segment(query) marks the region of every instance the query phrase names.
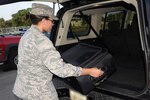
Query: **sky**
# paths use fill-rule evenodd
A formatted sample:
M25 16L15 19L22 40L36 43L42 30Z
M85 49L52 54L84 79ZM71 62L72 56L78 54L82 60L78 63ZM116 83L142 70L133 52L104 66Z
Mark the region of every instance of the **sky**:
M40 3L48 5L51 7L53 7L53 3L47 2L20 2L16 3L8 4L4 5L0 5L0 18L4 18L4 20L8 20L12 18L11 15L18 12L18 10L20 10L30 8L32 7L32 3ZM58 10L58 4L55 5L56 8L54 9L56 9L55 13L55 15Z

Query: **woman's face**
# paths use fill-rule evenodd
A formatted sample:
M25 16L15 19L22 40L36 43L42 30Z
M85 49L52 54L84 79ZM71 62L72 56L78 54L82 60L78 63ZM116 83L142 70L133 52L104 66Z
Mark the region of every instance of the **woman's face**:
M49 19L44 19L44 29L42 29L46 32L50 32L53 26L54 25L53 20Z

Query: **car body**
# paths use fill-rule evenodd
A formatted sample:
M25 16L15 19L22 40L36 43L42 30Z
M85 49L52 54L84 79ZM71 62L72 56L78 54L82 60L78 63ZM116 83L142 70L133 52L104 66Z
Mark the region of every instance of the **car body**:
M12 67L16 67L17 61L17 54L19 41L21 37L21 35L1 35L0 40L0 54L1 52L0 57L0 62L3 63L7 63L11 65Z
M117 72L113 74L110 78L97 87L96 86L95 91L103 92L111 94L116 94L126 98L127 97L137 99L148 100L150 99L149 90L150 83L149 82L150 78L149 77L149 32L150 27L149 24L150 17L148 16L150 12L148 11L150 10L149 6L150 2L147 0L98 0L98 1L85 0L83 1L70 2L63 3L64 7L60 13L58 11L58 17L63 20L58 22L57 30L55 32L56 35L53 41L57 49L61 52L63 52L80 42L88 43L94 45L98 45L107 48L110 52L114 58L116 64ZM73 26L74 17L77 17L77 16L89 21L87 24L88 25L85 29L81 30L77 27ZM71 38L67 37L69 33L70 26L72 27L72 31L78 36L79 40L75 36ZM83 13L86 18L82 17L82 13ZM75 18L77 23L77 20L81 18ZM77 26L83 27L83 25L79 25ZM88 19L87 16L92 17ZM97 33L100 37L99 39ZM74 28L79 29L75 30Z

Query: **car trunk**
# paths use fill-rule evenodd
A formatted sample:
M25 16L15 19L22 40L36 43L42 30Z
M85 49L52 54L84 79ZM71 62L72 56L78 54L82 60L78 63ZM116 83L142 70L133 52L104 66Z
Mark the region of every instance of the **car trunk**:
M99 40L98 37L93 43L92 39L86 41L86 39L80 41L82 42L105 48L107 48L110 54L113 56L115 64L117 71L113 74L106 80L94 89L96 90L94 91L99 91L100 93L103 89L103 91L107 91L119 94L121 94L129 96L134 96L132 97L139 95L144 92L144 88L145 89L147 84L146 75L146 67L144 51L142 50L141 41L138 23L137 17L136 13L135 16L132 21L131 27L127 29L117 30L104 30L102 31L100 41ZM127 9L133 10L133 4L131 8L130 6L132 5L122 4L123 6L126 5L125 8L127 7ZM119 6L120 6L120 3L116 3L114 7ZM103 7L107 8L105 7L110 7L113 5L108 5ZM115 23L111 26L116 27L115 24ZM101 8L103 8L102 5ZM102 41L103 39L103 42L100 42Z
M98 87L97 88L99 89L106 90L120 94L128 95L133 96L139 95L143 92L146 87L147 83L146 78L146 68L144 51L142 50L140 34L139 28L137 15L136 12L133 17L132 22L129 28L125 29L118 30L116 22L110 23L107 24L113 24L111 25L110 25L108 30L106 30L102 31L102 37L105 45L110 52L114 58L115 64L115 66L117 70L109 79L104 82Z
M97 85L96 90L99 90L100 93L102 89L103 90L104 90L121 94L125 95L129 95L132 96L140 94L145 88L146 84L146 77L145 72L146 74L145 67L144 56L140 45L139 34L137 37L133 36L127 36L128 40L121 43L122 40L123 39L116 36L111 39L110 38L112 37L108 36L103 37L105 38L104 43L105 43L107 48L113 57L115 63L115 67L117 71L111 75L108 79L103 82L98 86ZM76 54L82 51L76 51L76 53L71 54L72 57L78 55ZM134 42L134 39L139 41L135 41L135 45L133 42ZM82 49L83 51L87 51L88 50ZM73 47L72 48L68 50L68 51L72 49ZM89 63L91 62L88 59ZM81 53L81 57L82 59L82 55ZM85 43L87 42L82 41ZM73 57L71 60L74 59ZM128 42L130 43L128 44L127 42ZM98 43L93 43L96 44ZM116 44L119 43L121 44ZM66 59L68 58L63 58ZM78 58L77 61L78 63ZM137 32L136 34L138 34ZM126 35L128 35L127 33ZM108 38L108 42L107 40ZM92 44L91 42L90 44ZM70 61L69 63L71 63ZM118 40L115 40L116 39ZM122 47L123 46L125 47Z
M117 70L110 78L98 87L98 88L116 92L123 94L130 95L136 95L142 92L146 85L146 73L145 69L146 67L144 59L144 54L141 47L140 39L138 29L134 29L130 30L123 30L119 32L120 31L114 31L104 32L103 35L104 42L108 48L114 58L115 62L115 66ZM119 35L116 35L117 34Z
M107 45L102 48L107 48L109 52L113 57L115 65L115 67L117 71L110 76L110 77L100 84L101 85L96 86L95 91L102 92L102 90L105 91L113 92L114 93L132 96L134 96L138 95L142 93L146 86L146 75L144 57L143 52L140 45L140 41L138 33L135 33L135 35L131 36L128 35L130 34L129 32L125 32L125 34L123 34L128 36L126 37L123 36L123 38L127 38L128 39L122 42L122 38L106 35L108 36L103 36L104 40L104 44L106 44ZM72 55L71 52L70 52L68 56L66 56L67 58L62 57L64 58L62 59L68 59L70 58L67 57L74 57L70 59L72 60L79 56L77 54L82 51L78 51L72 50L75 51ZM94 42L95 43L90 42L90 44L94 44L94 46L100 47ZM77 80L70 80L73 81L69 84L71 85L72 83L76 83ZM63 53L67 52L73 49L75 47L70 47L72 48L64 52ZM73 62L80 62L83 60L75 59L77 60ZM87 41L83 41L81 42L89 44ZM87 47L86 49L82 49L83 51L87 51ZM80 55L80 59L84 54L83 52L83 55L81 54ZM67 62L72 63L73 65L72 61L69 62L69 60ZM89 63L90 65L90 61L88 59ZM77 86L75 87L79 87L81 86ZM84 63L83 61L81 64ZM109 34L111 34L112 32ZM124 33L123 31L122 33ZM134 34L134 32L132 33ZM91 49L90 47L89 49ZM83 81L85 81L84 79ZM135 36L136 35L138 36Z

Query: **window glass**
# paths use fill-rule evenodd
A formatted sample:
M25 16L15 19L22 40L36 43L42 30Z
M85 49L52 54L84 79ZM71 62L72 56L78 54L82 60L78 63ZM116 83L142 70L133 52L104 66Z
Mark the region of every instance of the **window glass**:
M118 12L113 12L105 13L102 18L102 21L101 26L102 30L105 30L115 28L121 29L121 28L123 24L124 16L125 12L123 11L116 11Z
M67 37L68 39L73 38L75 38L77 35L79 37L88 35L89 33L90 28L88 24L84 19L85 18L87 18L89 22L90 20L91 22L90 18L91 20L90 16L84 16L84 18L80 15L74 15L72 19L70 24L68 33Z
M129 22L127 28L130 28L133 22L133 17L135 16L136 12L134 11L132 11L130 16L129 17Z
M150 14L150 1L149 0L145 0L145 7L144 5L146 12L145 10L146 15L145 13L146 17L145 16L146 20L145 18L146 21L145 21L148 27L146 27L147 29L147 34L148 32L147 36L148 44L149 47L148 47L150 51L150 16L149 18Z

